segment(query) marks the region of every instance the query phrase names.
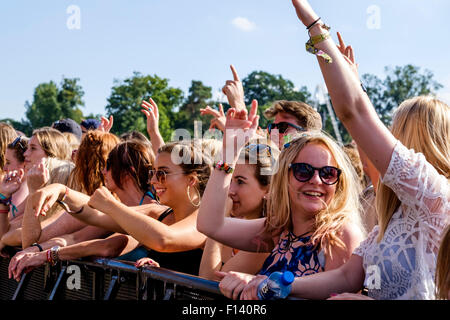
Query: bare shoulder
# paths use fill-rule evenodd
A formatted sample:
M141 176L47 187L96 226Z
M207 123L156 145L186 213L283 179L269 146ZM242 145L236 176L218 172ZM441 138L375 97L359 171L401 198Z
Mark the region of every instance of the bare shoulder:
M346 247L351 250L351 252L358 247L361 241L364 240L364 234L363 230L354 223L350 222L346 222L343 226L340 231L340 236L341 240L345 243Z
M356 224L348 222L344 224L340 230L338 235L341 241L344 243L345 247L333 246L331 254L326 254L326 262L325 269L326 271L338 268L349 260L352 255L353 251L357 248L362 240L364 240L364 236L363 232Z

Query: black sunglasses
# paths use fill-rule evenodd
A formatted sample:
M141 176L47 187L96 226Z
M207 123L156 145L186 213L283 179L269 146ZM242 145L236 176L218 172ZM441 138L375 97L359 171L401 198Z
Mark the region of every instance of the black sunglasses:
M314 175L316 170L319 172L319 176L322 182L327 185L333 185L337 183L341 174L341 170L335 167L331 166L325 166L321 168L317 168L310 165L306 163L293 163L289 165L289 169L293 169L293 174L296 179L301 182L306 182L310 180Z
M8 145L12 148L16 148L15 147L18 143L19 145L20 146L22 150L26 150L26 147L22 144L21 140L22 136L19 135L13 142Z
M278 129L279 133L284 134L290 126L291 127L292 127L299 131L306 131L306 129L300 126L287 122L280 122L278 123L270 123L267 128L269 133L270 134L273 129Z

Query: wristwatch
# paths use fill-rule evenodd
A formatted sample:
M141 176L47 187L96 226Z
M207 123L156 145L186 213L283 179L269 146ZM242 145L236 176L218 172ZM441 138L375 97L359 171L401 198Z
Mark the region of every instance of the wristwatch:
M51 259L53 263L54 266L59 260L59 256L58 251L59 253L60 246L55 246L50 249L50 251Z

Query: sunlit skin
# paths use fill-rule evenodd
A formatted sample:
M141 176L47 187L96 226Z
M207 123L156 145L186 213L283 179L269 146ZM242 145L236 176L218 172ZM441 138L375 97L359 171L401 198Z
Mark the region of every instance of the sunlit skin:
M28 147L24 155L25 160L24 161L25 166L25 170L29 170L34 164L39 164L43 158L47 157L47 156L45 152L40 145L36 137L32 136L30 140L29 139Z
M112 179L112 174L111 170L107 170L106 168L107 167L103 168L102 173L104 177L104 179L105 187L109 189L108 190L114 193L116 193L118 188L114 181L113 177Z
M326 208L326 205L329 205L335 194L337 184L329 185L323 183L319 176L319 172L315 171L314 175L308 182L299 182L294 176L291 169L289 172L289 194L292 211L302 213L302 216L307 220L313 219L317 213ZM330 151L322 144L309 143L301 150L293 162L294 163L307 163L317 168L320 168L326 166L332 166L337 167L336 163Z
M261 214L263 202L263 198L267 192L267 187L262 187L255 176L255 172L256 166L247 164L238 164L235 169L233 175L229 190L229 196L233 202L231 214L235 217L249 219L259 218Z
M19 170L25 168L25 164L21 162L16 158L15 154L15 150L8 148L7 147L5 154L5 164L4 169L6 172L11 171Z
M285 112L281 112L277 113L274 119L273 123L287 122L290 123L300 126L299 122L295 116ZM285 143L284 137L289 134L293 134L297 132L296 128L291 127L287 127L289 128L283 133L279 133L278 131L278 141L275 141L277 135L273 134L274 130L271 135L271 140L278 145L280 149Z
M190 179L184 174L182 168L172 162L170 153L164 152L158 154L155 159L154 168L156 170L163 170L166 174L166 181L162 183L157 180L154 174L150 182L153 185L158 196L161 204L171 207L177 206L179 200L188 198L186 189ZM191 197L194 197L196 193L191 187Z

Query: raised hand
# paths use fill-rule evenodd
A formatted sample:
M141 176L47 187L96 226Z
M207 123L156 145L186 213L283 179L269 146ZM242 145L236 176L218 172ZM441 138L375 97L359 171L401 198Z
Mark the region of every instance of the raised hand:
M110 204L117 201L115 197L112 194L106 187L102 186L102 187L98 188L90 198L89 202L88 200L88 205L93 208L103 212L106 214L108 213L108 209L110 208Z
M250 112L247 116L247 110L245 109L238 111L231 107L227 112L224 136L223 137L223 153L225 157L224 161L229 161L234 158L236 160L243 146L254 136L258 126L259 121L259 117L257 114L258 104L257 100L253 100Z
M4 173L0 179L0 193L7 197L9 197L13 194L19 189L22 182L22 178L24 177L24 171L25 170L21 169L20 170L16 170L8 172L9 173Z
M104 132L110 132L111 129L113 125L113 117L114 116L110 115L109 119L103 116L101 118L101 123L98 129Z
M339 45L337 45L337 47L346 61L347 61L354 74L359 78L358 69L358 64L355 63L355 57L354 52L352 46L346 46L344 41L340 33L338 31L337 34L339 41Z
M210 115L214 116L210 123L210 129L216 128L222 131L222 133L225 129L225 127L226 117L224 113L222 104L219 104L219 110L212 109L209 105L205 108L200 110L201 115Z
M30 194L35 191L42 187L48 182L50 175L49 171L47 167L47 159L43 158L40 163L34 165L28 170L27 175L27 184L30 191Z
M159 113L157 104L156 104L152 98L150 98L148 102L144 100L142 101L141 106L141 112L145 114L147 121L147 131L150 137L155 134L160 132L159 131Z
M233 76L233 80L227 80L225 85L222 89L222 92L227 96L228 102L232 108L234 108L239 111L240 110L246 109L244 98L244 91L242 83L236 70L233 65L230 66Z

